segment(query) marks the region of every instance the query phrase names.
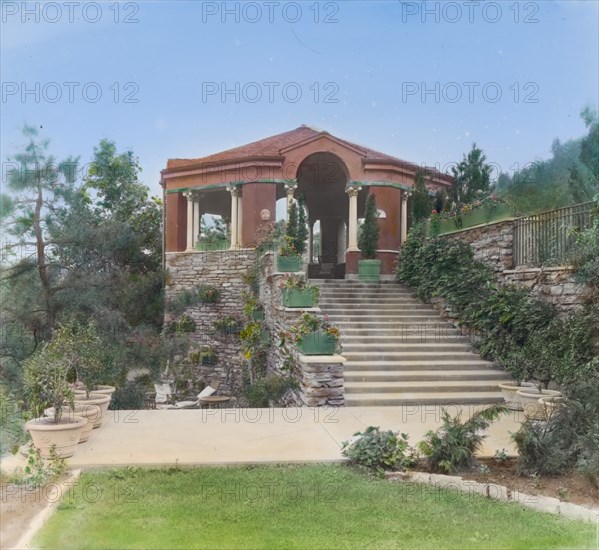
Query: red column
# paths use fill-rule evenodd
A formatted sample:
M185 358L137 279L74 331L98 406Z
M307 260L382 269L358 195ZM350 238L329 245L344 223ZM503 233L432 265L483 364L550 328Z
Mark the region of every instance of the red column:
M261 225L276 222L276 185L269 183L247 183L242 186L242 241L241 246L254 246L256 232ZM263 219L263 215L268 212L270 216L268 219Z

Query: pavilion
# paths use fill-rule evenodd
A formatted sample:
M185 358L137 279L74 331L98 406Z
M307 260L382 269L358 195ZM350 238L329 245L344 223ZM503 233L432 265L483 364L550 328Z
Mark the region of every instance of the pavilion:
M388 276L393 275L399 249L406 238L411 219L410 194L415 182L416 173L423 167L303 125L295 129L202 158L190 159L169 159L161 175L165 201L165 253L187 253L195 251L200 234L200 221L203 214L221 215L230 223L230 249L246 249L255 247L257 230L264 224L275 221L277 200L286 198L287 204L301 194L305 200L310 234L308 258L312 259L313 232L314 224L319 221L322 247L318 260L320 264L334 265L335 277L355 277L360 252L357 244L358 221L363 215L366 199L369 193L375 194L379 214L380 234L378 256L382 261L381 273ZM452 178L433 168L427 168L427 189L432 193L451 184ZM307 269L310 276L318 277L321 270Z

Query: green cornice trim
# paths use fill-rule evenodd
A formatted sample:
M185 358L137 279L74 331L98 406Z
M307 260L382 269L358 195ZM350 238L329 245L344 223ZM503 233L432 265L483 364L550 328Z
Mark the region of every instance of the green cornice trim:
M165 194L182 193L192 191L197 191L233 187L239 187L248 184L258 183L271 184L280 184L297 183L296 180L290 179L260 179L262 180L244 181L233 181L217 184L213 184L196 187L185 187L167 190Z
M413 188L405 185L394 182L382 181L349 181L348 186L380 187L389 187L399 189L405 191L413 192ZM433 196L436 194L429 191L429 196Z
M390 187L407 191L413 191L412 187L401 184L395 182L379 181L357 181L356 180L348 182L348 187L351 186L379 187Z

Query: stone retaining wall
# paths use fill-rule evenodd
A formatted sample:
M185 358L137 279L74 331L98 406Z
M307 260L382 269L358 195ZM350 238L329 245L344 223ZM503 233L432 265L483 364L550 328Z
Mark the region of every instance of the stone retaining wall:
M456 239L469 243L472 249L475 259L489 265L494 271L499 282L506 284L515 284L526 288L539 298L553 304L562 312L567 312L580 308L585 302L589 293L589 287L578 282L572 269L566 266L537 268L529 266L514 266L513 255L514 233L515 219L472 227L440 236L443 238Z
M318 356L321 360L316 360L312 357L296 354L292 374L298 383L300 389L288 397L287 404L318 406L328 405L337 406L344 404L343 364L344 358L338 355L328 357ZM260 301L265 305L265 322L271 332L271 344L267 357L267 368L269 372L274 372L284 375L288 373L281 371L285 361L284 352L279 345L280 341L279 334L288 331L291 326L298 321L304 310L319 314L320 308L303 309L299 308L283 308L282 303L282 292L281 285L287 275L275 271L275 254L267 253L261 258L259 279L260 285Z
M193 319L196 324L196 331L192 336L193 343L191 351L203 345L215 346L219 355L217 364L197 367L199 374L208 382L216 379L222 384L218 392L235 396L240 396L242 381L241 376L243 361L240 351L240 343L239 336L235 334L224 334L214 329L214 321L232 313L242 317L243 299L243 291L248 289L243 278L255 261L255 251L250 249L231 251L205 252L182 252L166 254L167 282L165 289L165 300L169 301L179 292L192 289L201 284L214 285L220 290L220 299L214 304L201 304L187 308L184 313ZM165 313L165 325L176 317L171 314Z

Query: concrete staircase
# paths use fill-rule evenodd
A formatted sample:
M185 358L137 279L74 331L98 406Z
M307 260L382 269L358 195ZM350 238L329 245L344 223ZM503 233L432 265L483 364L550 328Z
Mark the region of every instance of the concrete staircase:
M320 289L319 306L332 323L340 327L343 353L347 360L344 370L346 406L359 406L418 404L483 404L503 402L497 384L510 379L509 375L490 362L483 360L473 352L469 342L449 323L443 321L431 305L424 304L412 296L408 288L397 283L383 282L378 284L339 280L313 281Z

